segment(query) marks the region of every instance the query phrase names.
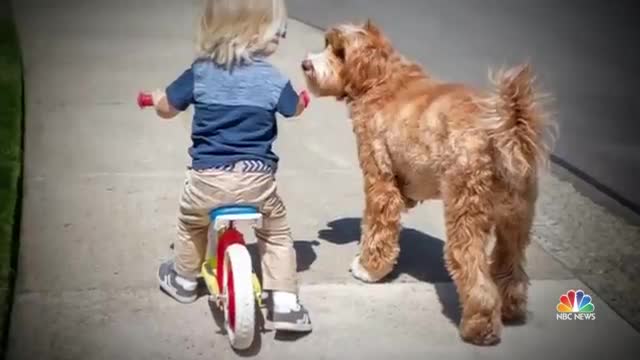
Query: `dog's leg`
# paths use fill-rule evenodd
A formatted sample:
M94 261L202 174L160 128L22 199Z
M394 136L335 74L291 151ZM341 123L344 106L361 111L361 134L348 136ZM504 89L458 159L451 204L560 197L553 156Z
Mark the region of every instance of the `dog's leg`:
M351 269L353 276L365 282L377 282L392 271L399 254L398 236L399 238L401 212L404 207L404 200L395 182L391 179L381 179L379 180L365 180L366 186L365 195L366 201L362 224L361 253L352 262Z
M445 258L447 267L456 285L462 309L460 328L461 337L466 341L479 345L492 345L499 342L502 328L501 315L501 298L490 273L488 258L485 250L491 228L491 171L478 171L473 173L457 174L447 177L443 193L444 197L447 237L445 248Z
M418 202L408 196L404 192L406 189L407 183L403 181L400 177L396 175L395 180L396 184L400 190L401 194L404 204L404 210L407 211L417 206Z
M530 234L534 213L534 199L514 196L514 206L510 208L508 213L500 214L496 226L496 245L493 253L492 272L494 280L498 286L502 299L502 317L504 321L524 321L526 317L529 279L524 269L526 248L530 242Z

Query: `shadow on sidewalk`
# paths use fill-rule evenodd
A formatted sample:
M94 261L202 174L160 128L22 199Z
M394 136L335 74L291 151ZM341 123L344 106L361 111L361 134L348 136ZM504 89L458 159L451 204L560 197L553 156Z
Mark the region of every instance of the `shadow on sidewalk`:
M442 313L453 323L457 325L460 319L459 305L456 290L445 266L443 253L444 241L414 229L403 228L400 234L400 253L397 265L391 274L384 279L385 282L395 280L402 274L406 274L420 281L434 284L442 309ZM341 218L327 223L328 229L319 230L318 238L340 245L359 241L361 234L361 218Z
M303 272L309 270L311 266L315 261L317 257L314 247L321 245L317 240L310 241L308 240L296 240L294 243L295 253L296 251L297 272ZM247 244L247 248L251 255L254 270L260 279L262 279L260 258L258 246L257 242Z

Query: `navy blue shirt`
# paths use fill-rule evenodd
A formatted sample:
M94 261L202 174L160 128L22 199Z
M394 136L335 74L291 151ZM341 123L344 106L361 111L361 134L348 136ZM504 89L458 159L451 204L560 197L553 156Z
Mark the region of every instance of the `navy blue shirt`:
M268 62L259 59L250 64L234 67L231 71L223 68L210 61L204 60L195 62L166 88L167 100L175 109L183 111L194 104L194 116L192 126L192 145L189 150L192 161L192 169L203 169L227 166L239 161L248 160L259 160L276 170L279 157L272 151L272 146L277 136L276 112L285 117L295 116L299 99L290 81Z

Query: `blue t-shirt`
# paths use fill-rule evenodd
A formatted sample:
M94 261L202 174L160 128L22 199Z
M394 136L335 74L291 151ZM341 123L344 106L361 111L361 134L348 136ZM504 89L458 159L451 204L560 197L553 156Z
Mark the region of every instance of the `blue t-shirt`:
M277 136L276 112L288 118L295 115L299 99L290 81L268 62L259 59L250 64L235 67L231 70L224 69L211 61L203 60L196 61L173 82L166 88L167 100L175 109L185 111L189 105L194 104L194 116L192 126L192 145L189 150L192 161L192 168L197 169L217 168L231 165L237 161L252 160L261 161L275 170L279 159L271 148Z

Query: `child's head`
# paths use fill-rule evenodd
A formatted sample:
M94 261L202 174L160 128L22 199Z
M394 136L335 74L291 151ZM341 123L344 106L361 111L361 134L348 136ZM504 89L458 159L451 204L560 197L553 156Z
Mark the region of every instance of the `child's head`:
M247 63L257 56L269 56L275 51L279 43L280 38L284 38L286 31L287 14L284 0L205 0L205 7L200 22L197 47L200 56L212 59L216 63L225 67L231 67L238 64Z

